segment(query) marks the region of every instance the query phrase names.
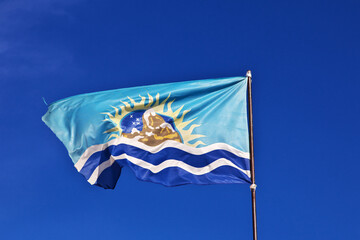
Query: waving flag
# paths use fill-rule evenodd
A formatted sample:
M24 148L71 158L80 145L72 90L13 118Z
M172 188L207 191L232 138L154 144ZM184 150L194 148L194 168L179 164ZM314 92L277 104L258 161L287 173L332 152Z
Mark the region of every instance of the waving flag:
M205 184L250 183L249 143L247 113L247 77L234 77L233 78L213 79L163 84L114 90L78 95L58 101L50 105L48 111L42 118L47 125L65 145L76 168L87 180L90 184L100 186L104 188L114 188L124 166L128 166L135 174L138 179L162 184L168 186L175 186L185 184Z

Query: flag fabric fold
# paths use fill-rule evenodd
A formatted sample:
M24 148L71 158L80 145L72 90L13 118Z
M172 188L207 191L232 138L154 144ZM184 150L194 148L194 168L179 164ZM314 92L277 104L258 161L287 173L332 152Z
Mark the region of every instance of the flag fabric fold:
M120 89L79 95L60 100L50 105L48 110L42 119L46 124L64 144L67 149L76 169L83 175L90 184L100 186L104 188L114 188L124 166L129 167L135 174L138 179L162 184L166 186L174 186L186 184L205 184L250 183L249 141L247 115L247 77L233 77L229 78L189 81Z

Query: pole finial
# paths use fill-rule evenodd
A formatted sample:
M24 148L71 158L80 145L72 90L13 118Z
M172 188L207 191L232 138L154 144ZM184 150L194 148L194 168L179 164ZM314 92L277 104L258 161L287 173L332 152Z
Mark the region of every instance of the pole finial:
M251 79L252 75L252 74L250 70L248 70L246 74L246 77L250 77Z

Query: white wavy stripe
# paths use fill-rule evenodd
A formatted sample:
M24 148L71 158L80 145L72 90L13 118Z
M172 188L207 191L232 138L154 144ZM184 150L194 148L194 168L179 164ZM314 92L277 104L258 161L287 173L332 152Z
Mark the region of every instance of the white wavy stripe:
M178 160L170 159L163 162L158 165L154 165L142 160L128 155L124 153L118 156L114 157L113 156L108 160L99 165L94 171L88 180L88 182L92 185L96 183L98 178L103 171L107 168L111 166L116 160L121 160L126 159L132 163L145 169L147 169L154 173L157 173L167 168L172 167L178 167L192 174L197 175L201 175L206 174L221 166L230 166L235 168L247 175L250 179L250 170L244 170L240 168L234 164L230 161L224 158L220 158L206 166L198 168L199 167L194 167L183 162Z
M103 144L94 145L90 147L86 150L75 164L75 168L80 172L87 160L93 153L104 150L108 147L113 145L117 145L123 143L140 148L147 151L152 153L156 153L167 147L171 147L179 149L195 155L202 155L214 150L225 150L230 152L240 157L250 159L249 153L244 152L237 149L227 144L223 143L217 143L213 144L203 147L199 148L195 148L172 140L168 140L159 145L155 146L149 146L135 140L130 139L122 137L120 137Z

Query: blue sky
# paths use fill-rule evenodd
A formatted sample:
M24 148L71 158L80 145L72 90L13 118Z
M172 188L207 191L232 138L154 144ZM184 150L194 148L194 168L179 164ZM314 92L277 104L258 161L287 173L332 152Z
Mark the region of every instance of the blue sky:
M142 85L210 78L244 75L249 68L253 73L254 123L259 239L360 239L360 211L358 205L360 198L358 171L360 166L358 153L359 139L359 79L360 33L358 29L360 5L358 1L181 1L158 1L12 0L0 2L0 141L2 172L0 176L0 232L3 239L251 239L251 206L249 185L186 186L171 188L139 181L125 168L114 191L90 186L75 169L62 144L40 119L47 109L41 97L50 102L76 94Z

